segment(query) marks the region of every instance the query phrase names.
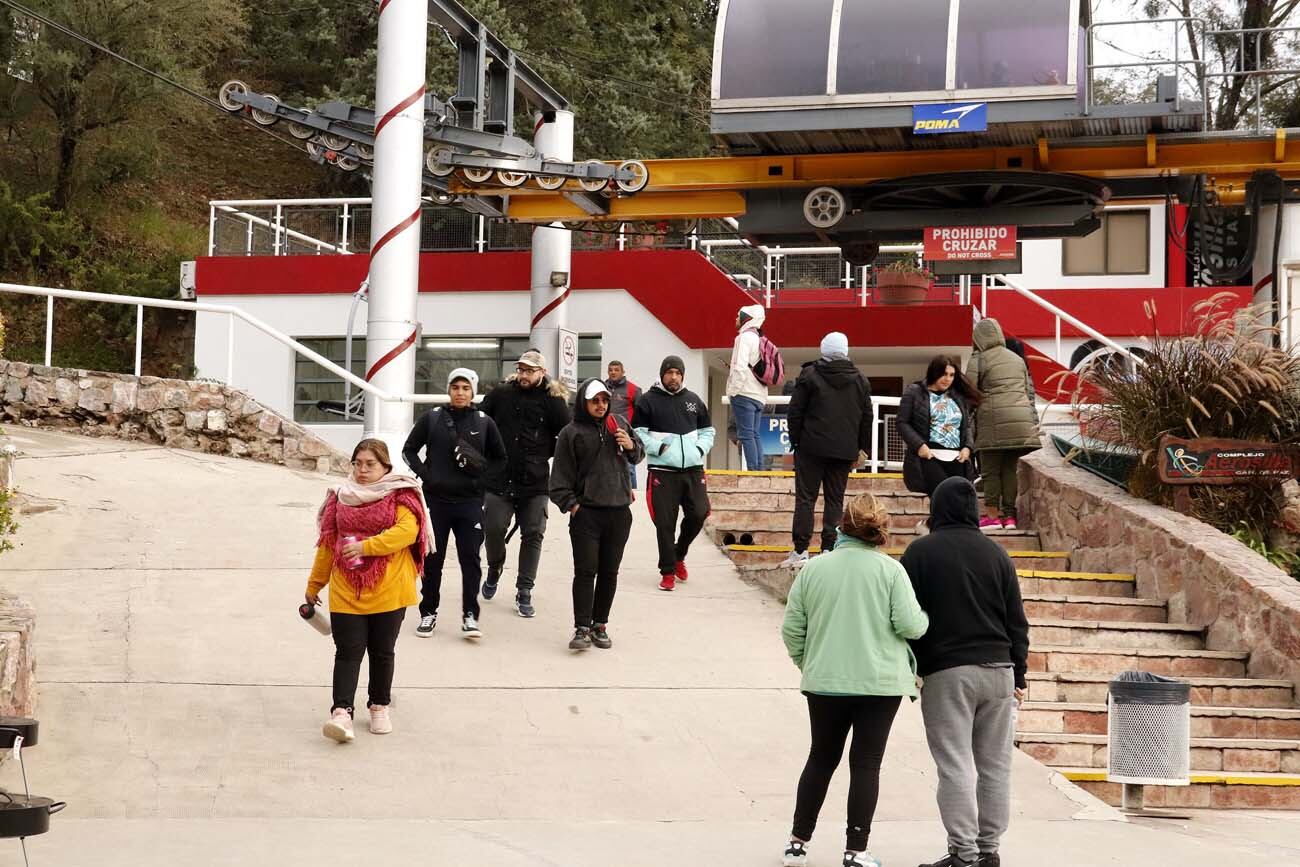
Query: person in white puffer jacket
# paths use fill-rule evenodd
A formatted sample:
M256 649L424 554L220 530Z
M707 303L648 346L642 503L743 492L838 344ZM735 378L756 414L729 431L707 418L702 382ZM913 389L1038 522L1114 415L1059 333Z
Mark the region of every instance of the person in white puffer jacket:
M750 305L740 308L736 322L738 334L734 343L726 389L735 419L746 470L760 470L764 468L763 453L760 436L760 426L769 388L754 374L753 367L760 359L760 336L766 313L762 305Z

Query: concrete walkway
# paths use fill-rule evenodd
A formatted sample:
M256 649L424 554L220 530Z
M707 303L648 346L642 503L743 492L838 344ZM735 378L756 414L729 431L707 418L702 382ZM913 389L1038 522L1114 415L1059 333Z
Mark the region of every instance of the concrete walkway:
M432 640L416 639L412 612L399 643L392 736L366 734L361 711L356 743L339 747L318 734L328 708L332 645L296 618L314 542L313 517L327 485L321 477L234 460L11 427L20 449L18 482L41 512L23 516L18 549L0 557L0 582L35 605L42 742L27 755L32 791L70 802L47 835L28 842L32 865L311 865L348 862L500 865L770 865L778 863L808 738L804 704L778 635L782 606L739 580L723 555L702 540L692 554L690 583L674 593L658 592L652 529L640 502L610 627L614 650L570 654L569 550L564 518L553 514L531 622L513 615L508 590L483 608L484 640L474 645L457 635L458 577L447 572L443 621ZM1134 864L1230 861L1237 867L1300 861L1298 817L1249 815L1146 826L1126 821L1018 753L1013 824L1004 849L1007 864ZM886 760L872 851L891 867L937 858L945 846L934 803L934 774L914 705L900 713ZM836 780L812 852L814 865L839 865L846 779ZM16 841L0 840L0 864L21 863ZM21 786L13 762L0 769L0 786Z

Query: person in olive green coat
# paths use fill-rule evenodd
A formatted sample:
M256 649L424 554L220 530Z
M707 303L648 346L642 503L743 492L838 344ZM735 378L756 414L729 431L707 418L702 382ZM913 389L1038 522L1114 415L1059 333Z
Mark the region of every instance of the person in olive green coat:
M901 565L879 549L887 543L888 512L875 497L863 493L846 506L834 550L812 559L802 568L789 593L782 633L789 655L802 672L801 689L807 699L811 729L811 749L798 786L793 826L782 863L796 867L806 863L806 849L850 730L854 733L850 750L850 781L844 866L869 867L879 864L866 850L878 796L881 761L901 697L917 698L916 663L907 641L924 635L929 622Z
M975 414L975 442L983 481L985 517L980 520L980 529L1006 528L1016 530L1017 468L1019 458L1039 448L1041 444L1035 392L1025 362L1007 346L1000 324L995 319L985 318L976 325L973 332L974 351L965 373L984 397Z

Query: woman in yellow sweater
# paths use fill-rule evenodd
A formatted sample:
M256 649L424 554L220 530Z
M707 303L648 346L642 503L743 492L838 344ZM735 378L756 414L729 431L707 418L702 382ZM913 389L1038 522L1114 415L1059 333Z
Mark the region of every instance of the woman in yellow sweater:
M431 536L418 478L404 473L394 473L387 445L378 439L365 439L354 448L350 479L329 491L318 516L317 552L305 594L308 604L321 605L320 590L328 583L333 638L336 646L331 717L323 726L323 735L342 744L354 739L353 706L362 657L369 652L368 707L372 734L386 734L393 731L388 709L395 659L395 644L407 607L418 602L416 589Z

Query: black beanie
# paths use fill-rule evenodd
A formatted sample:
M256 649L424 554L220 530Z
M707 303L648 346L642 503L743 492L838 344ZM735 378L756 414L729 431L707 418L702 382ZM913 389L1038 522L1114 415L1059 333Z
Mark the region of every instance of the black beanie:
M681 372L684 377L685 367L683 360L679 357L675 355L669 355L663 359L660 369L660 379L670 369L675 369Z

